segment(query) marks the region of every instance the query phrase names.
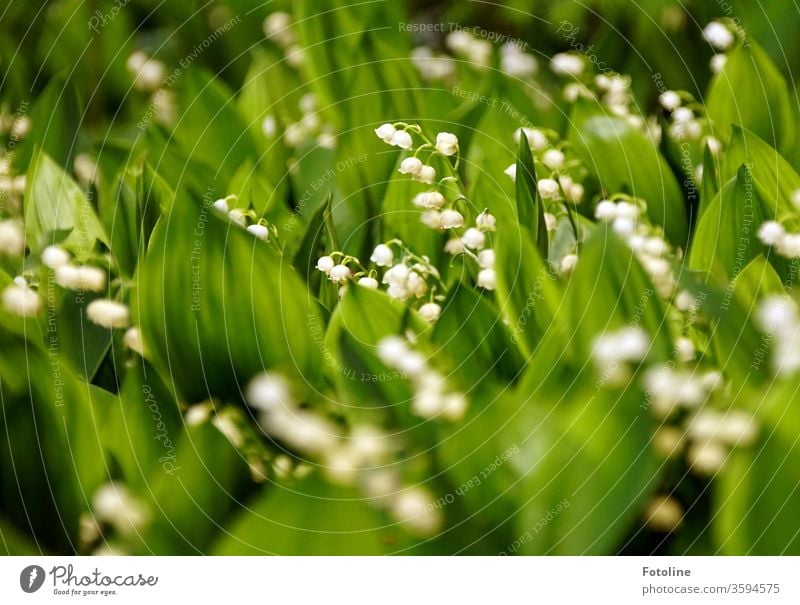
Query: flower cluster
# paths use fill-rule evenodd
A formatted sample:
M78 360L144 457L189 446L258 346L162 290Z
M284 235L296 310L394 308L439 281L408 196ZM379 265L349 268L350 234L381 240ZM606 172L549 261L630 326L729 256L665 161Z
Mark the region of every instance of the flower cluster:
M410 57L412 64L424 80L431 81L441 80L449 78L453 76L455 72L455 63L453 59L447 55L435 54L433 50L426 46L419 46L412 50Z
M711 476L721 469L727 458L731 447L752 445L758 435L758 427L754 418L746 412L739 410L731 410L724 412L711 409L703 409L692 416L687 423L686 434L690 441L690 445L687 451L687 459L692 469L700 475Z
M412 200L413 205L422 210L421 220L424 225L432 229L451 232L452 236L444 247L448 254L463 254L478 263L477 286L491 291L495 287L494 252L486 247L488 242L487 234L496 230L497 219L486 209L476 216L474 226L465 227L465 215L455 207L467 199L461 188L457 170L460 148L457 136L448 132L439 132L434 142L427 138L418 125L398 123L392 124L386 123L375 130L376 135L387 143L405 149L411 149L414 145L413 133L421 138L422 142L414 151L413 155L402 160L399 169L400 173L410 175L414 180L435 186L416 195ZM390 284L389 294L395 298L408 299L406 283L407 269L400 268L395 272L394 268L384 276L384 282ZM431 158L438 155L445 160L455 157L455 165L446 164L451 173L434 184L437 172L431 165L423 163L418 156L428 151ZM438 316L438 311L429 306L423 315ZM456 190L448 189L448 184L454 186ZM429 267L428 272L437 271Z
M455 55L462 58L475 67L480 68L484 68L488 66L491 61L493 50L493 46L489 41L478 38L469 32L464 30L457 30L448 34L445 40L446 47Z
M428 365L424 356L412 348L406 340L398 336L390 336L381 340L378 345L378 353L381 360L389 366L406 373L414 389L414 395L411 408L414 415L427 419L442 419L450 421L457 421L463 418L467 411L468 403L464 394L448 389L445 377L439 372Z
M514 133L514 141L518 144L521 136L525 136L532 151L539 179L537 185L539 194L545 202L558 202L563 201L574 204L582 203L584 197L584 188L581 183L575 182L575 178L581 179L585 176L582 164L576 160L567 160L565 153L559 146L551 146L550 139L542 130L524 127L517 129ZM516 162L503 172L516 182Z
M757 234L759 239L764 245L772 247L781 256L790 259L800 258L800 233L788 233L782 224L774 220L770 220L760 224Z
M776 375L790 375L800 370L800 323L797 306L793 300L785 296L775 296L766 297L760 304L756 317L757 322L762 331L772 339L773 350L771 358L772 368Z
M431 514L426 505L432 500L424 489L416 487L403 487L398 473L387 466L398 449L397 439L371 424L356 424L346 430L319 412L303 406L297 401L291 383L281 374L271 370L252 378L246 390L247 403L257 412L259 424L266 434L280 441L294 450L319 462L328 480L341 485L360 485L371 502L378 507L386 508L393 518L414 533L425 536L434 534L441 526L441 516L438 512ZM239 436L233 435L234 439L241 441ZM229 433L231 428L222 428Z
M439 272L426 256L417 256L399 240L393 240L376 246L370 258L376 268L366 269L356 257L335 251L318 259L316 267L327 276L330 281L340 285L340 295L344 295L348 282L355 281L359 286L371 289L378 289L382 284L386 286L386 293L392 298L404 301L413 299L420 300L428 294L427 302L422 303L418 310L427 321L434 322L439 316L442 307L435 301L441 300L442 295L437 293L443 290ZM378 281L382 270L382 279Z
M283 136L285 144L293 149L302 145L306 140L315 139L318 146L328 149L333 149L336 145L336 138L331 127L323 123L318 110L318 103L316 97L313 93L307 93L299 98L298 108L300 113L300 120L289 122L286 126ZM268 139L274 137L277 130L277 124L275 116L267 115L262 122L262 131Z
M267 16L263 23L263 30L267 38L272 41L283 50L286 62L291 66L295 68L299 68L303 65L305 58L303 50L297 42L293 27L291 16L287 13L282 11L276 11Z
M631 365L640 363L644 360L650 347L651 341L650 336L642 328L630 326L617 331L602 333L595 338L592 353L592 357L602 375L603 381L616 386L625 385L631 375Z
M652 226L647 220L645 204L642 200L619 194L612 199L601 200L595 208L595 217L599 220L610 224L614 231L624 239L635 253L638 259L653 281L659 295L664 298L670 298L675 290L676 282L669 256L673 251L671 246L664 238L661 230Z
M218 211L227 215L232 222L245 228L245 230L257 238L264 241L270 241L271 235L277 236L277 228L273 225L263 218L259 218L254 211L250 209L244 210L238 207L230 208L230 203L237 204L238 198L234 195L230 195L225 198L220 198L213 202L213 207Z
M730 50L733 46L736 38L734 32L725 24L719 21L712 21L704 28L703 33L705 40L718 52L713 55L710 64L712 71L716 73L723 69L727 59L726 52Z

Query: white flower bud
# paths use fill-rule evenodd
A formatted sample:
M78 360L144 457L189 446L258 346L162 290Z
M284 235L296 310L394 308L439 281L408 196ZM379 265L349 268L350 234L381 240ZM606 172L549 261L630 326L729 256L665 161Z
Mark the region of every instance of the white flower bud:
M800 258L800 234L786 234L781 239L776 242L775 246L777 251L780 255L791 259Z
M268 371L255 377L249 382L246 392L246 400L251 407L267 412L274 412L282 409L288 409L294 407L294 402L292 398L290 385L286 378L277 372Z
M105 483L95 492L92 498L92 505L96 518L113 526L124 535L135 535L138 529L147 523L149 519L149 514L146 508L137 500L126 486L118 483Z
M557 229L558 223L556 216L551 213L545 212L544 214L544 218L547 231L553 231Z
M532 55L522 52L515 45L510 46L517 49L516 52L503 51L501 58L500 65L501 70L510 76L525 79L532 77L536 72L538 68L538 64L536 60ZM502 48L506 48L507 45Z
M57 284L65 288L75 290L82 290L96 292L102 291L106 285L106 273L102 270L96 267L88 266L75 266L70 264L67 264L56 267L55 271L55 280Z
M568 254L563 257L559 268L561 273L567 274L571 272L577 264L578 260L578 256L574 254Z
M682 105L682 101L680 96L677 92L669 90L670 91L666 91L659 96L659 102L663 108L669 111L673 111Z
M461 228L464 224L464 218L462 214L455 210L449 209L441 213L442 229Z
M678 528L682 523L684 512L680 504L675 498L664 495L654 497L647 506L644 515L647 525L652 529L659 532L670 532Z
M564 167L565 159L564 153L556 149L549 149L542 155L542 161L545 166L551 170L556 171L560 170Z
M456 237L447 241L444 248L445 252L452 255L463 253L464 249L464 245L461 238Z
M476 220L476 224L478 228L482 231L496 231L496 218L486 210L477 216Z
M407 355L410 350L407 342L403 339L397 336L386 336L378 342L378 357L386 364L393 367L397 367L403 357Z
M344 282L350 278L352 274L351 270L346 265L342 264L338 264L333 267L328 274L329 280L338 283Z
M534 150L540 151L546 148L549 144L547 137L540 131L536 129L526 128L523 127L516 130L514 134L514 141L518 144L523 133L526 137L530 147Z
M378 266L391 267L393 263L394 257L392 249L387 244L378 244L373 251L370 260Z
M468 228L462 237L463 242L466 247L474 249L480 249L484 247L486 242L486 237L483 232L475 228Z
M229 207L226 199L218 199L213 203L213 207L217 210L226 214L230 211Z
M437 134L435 147L442 155L449 156L455 155L458 151L458 138L454 134L447 132L441 132Z
M620 216L613 220L612 227L616 233L624 237L630 236L635 233L636 225L635 220L627 217L622 217Z
M441 214L438 210L427 210L421 214L421 222L426 226L432 229L442 229Z
M322 256L317 260L316 268L320 271L328 275L335 265L335 261L329 256Z
M374 130L375 134L387 144L391 144L392 139L397 131L393 125L389 123L385 123L380 126Z
M478 255L478 263L480 267L486 269L490 269L494 267L495 261L495 254L494 250L490 249L486 249L481 251Z
M377 280L373 277L363 276L358 281L358 285L370 289L378 289L379 285Z
M144 356L144 350L140 331L138 327L132 327L127 330L123 336L123 345L141 356Z
M602 200L597 205L595 209L595 216L598 220L611 221L617 217L617 205L608 200Z
M779 223L773 220L769 220L762 223L759 228L757 234L759 239L764 245L771 246L778 244L783 239L786 234L785 228Z
M419 310L420 315L427 321L431 323L435 322L439 318L441 311L441 306L436 303L430 302L432 303L427 303L421 306Z
M277 132L277 122L275 116L271 115L267 115L262 122L262 131L265 137L269 138L273 138Z
M26 285L22 285L15 283L5 288L2 293L2 299L4 307L10 312L23 317L28 317L37 315L41 308L42 302L37 293Z
M489 290L494 290L496 283L496 275L494 269L483 269L478 273L477 280L477 285L482 288Z
M56 245L50 245L43 250L41 255L42 263L46 266L52 269L56 269L57 267L68 264L71 257L70 253L60 246Z
M396 495L392 500L390 511L393 517L411 532L421 537L429 537L435 535L440 529L443 523L441 512L432 506L432 499L426 491L420 488L412 488Z
M87 317L93 322L101 326L108 328L121 328L128 326L130 318L130 313L127 306L119 302L107 299L96 299L88 304L86 310Z
M551 58L551 68L554 73L560 76L577 76L584 72L584 62L582 58L575 54L567 53L558 53Z
M267 16L263 23L263 30L266 36L274 41L282 47L286 47L294 43L295 39L291 28L291 18L289 14L283 11L276 11Z
M762 301L758 310L756 318L762 330L770 332L779 331L793 333L797 327L798 317L797 307L791 299L781 296L774 295L766 298Z
M413 140L410 134L405 131L399 130L394 133L391 138L389 142L392 146L398 147L402 149L410 149L413 145Z
M415 157L408 157L403 159L400 165L399 170L400 174L409 174L415 176L419 174L423 166L422 161Z
M567 188L565 193L567 201L571 202L575 204L582 202L584 195L585 191L583 185L576 183Z
M516 170L517 168L516 163L510 165L504 170L504 174L508 175L513 181L516 181Z
M444 205L445 199L443 195L437 191L432 191L428 192L423 192L418 194L413 198L412 202L416 207L428 209L439 209Z
M726 448L718 442L712 441L695 443L687 450L687 459L692 469L699 474L703 476L712 476L721 470L727 460L728 452Z
M415 176L416 180L426 184L431 184L435 181L436 177L436 172L435 168L429 165L423 165L420 170L418 174Z
M724 25L717 21L712 21L707 25L703 31L703 35L706 41L710 43L715 49L722 51L728 50L733 44L735 39L734 34Z
M24 253L25 249L25 238L21 227L15 220L2 220L0 223L0 253L14 256L18 256Z
M717 73L721 72L724 68L726 64L727 60L727 55L719 53L712 56L710 60L710 68L713 73Z
M259 239L266 241L270 240L269 239L269 231L267 227L261 224L254 224L249 226L245 229Z
M538 180L537 188L540 195L544 200L556 200L560 198L560 188L558 182L552 179L546 178Z

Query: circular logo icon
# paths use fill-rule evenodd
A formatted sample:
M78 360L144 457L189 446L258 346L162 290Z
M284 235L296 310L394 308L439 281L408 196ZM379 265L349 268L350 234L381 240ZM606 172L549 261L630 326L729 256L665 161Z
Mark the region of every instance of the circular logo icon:
M45 578L45 573L43 568L37 565L30 565L23 569L20 575L20 585L23 591L27 593L33 593L40 589L44 582Z

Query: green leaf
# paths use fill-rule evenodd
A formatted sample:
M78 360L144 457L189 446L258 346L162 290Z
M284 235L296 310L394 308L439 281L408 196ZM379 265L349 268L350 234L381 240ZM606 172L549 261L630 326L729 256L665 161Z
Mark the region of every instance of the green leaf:
M108 240L91 204L87 201L81 189L58 165L43 152L37 152L28 172L25 196L26 236L31 249L40 250L64 234L66 238L60 243L68 249L80 260L85 260L91 253L97 240L108 245Z
M482 384L496 380L506 383L517 381L524 363L497 311L487 299L478 294L470 287L458 283L452 288L442 306L441 315L434 325L432 340L437 346L437 355L445 358L453 368L449 375L465 391L476 389Z
M176 135L187 155L213 168L216 173L226 178L232 177L237 168L248 159L257 160L259 155L247 125L230 101L233 95L219 78L197 69L190 69L185 72L181 81L183 104L181 118L181 127L176 130Z
M321 352L309 326L322 323L317 305L288 261L277 255L269 244L258 239L208 205L209 199L198 205L179 195L170 213L160 220L153 234L148 252L140 267L137 305L144 343L163 376L169 376L182 396L190 401L204 400L210 396L240 397L240 388L256 374L267 368L277 369L311 388L318 388L322 373Z
M530 232L534 245L543 259L547 259L548 251L548 235L544 215L543 204L538 192L537 181L533 159L526 136L520 136L520 140L516 163L516 197L517 211L520 224Z
M386 553L388 544L396 541L397 530L392 527L355 491L330 485L314 474L297 485L284 486L275 484L256 496L234 520L210 552L215 555L376 555Z
M251 489L248 463L223 434L210 421L197 426L186 428L177 441L173 467L155 466L149 479L139 493L141 498L149 502L153 520L141 533L141 553L157 552L161 554L206 553L227 517L239 508Z
M532 354L541 338L553 322L562 294L556 282L556 276L543 260L535 248L528 231L512 225L505 224L500 227L505 237L498 238L495 246L496 258L495 268L497 281L495 294L498 305L509 323L512 338L526 358Z
M726 183L705 211L697 226L688 261L689 268L718 275L723 282L734 277L756 256L769 252L756 236L757 226L770 217L769 210L764 207L753 185L753 176L743 164L734 179Z
M758 405L751 405L759 435L753 444L734 448L714 484L714 507L717 512L713 518L713 527L719 550L723 554L748 555L800 555L800 533L793 529L800 510L800 444L796 436L800 433L800 390L795 379L773 387Z
M786 160L771 146L755 134L734 125L731 141L726 151L719 182L726 183L736 177L742 164L747 166L764 207L769 209L770 214L792 231L800 230L800 218L793 200L793 194L800 189L800 177Z
M731 135L730 125L736 124L749 130L773 146L783 151L788 150L795 140L795 122L791 107L792 103L786 81L764 50L753 40L749 38L746 42L740 44L729 54L722 70L714 76L709 88L706 110L709 118L721 138L728 139Z
M38 149L45 153L64 169L71 170L73 157L78 145L78 135L81 124L80 118L83 114L74 85L62 74L51 80L38 97L31 111L31 130L12 157L15 165L20 172L24 172L36 158Z
M623 118L611 115L596 103L585 99L579 99L575 104L571 118L568 139L591 173L597 177L606 193L626 192L647 202L648 215L654 224L662 226L668 238L677 246L686 246L688 230L686 211L681 191L675 176L653 142L645 134L629 125Z
M0 452L0 508L11 522L20 527L28 528L37 543L49 546L59 552L75 552L78 542L79 516L88 509L87 498L104 480L108 473L100 440L102 416L95 413L90 386L76 377L56 349L45 350L0 328L0 347L3 351L0 361L0 432L4 437Z

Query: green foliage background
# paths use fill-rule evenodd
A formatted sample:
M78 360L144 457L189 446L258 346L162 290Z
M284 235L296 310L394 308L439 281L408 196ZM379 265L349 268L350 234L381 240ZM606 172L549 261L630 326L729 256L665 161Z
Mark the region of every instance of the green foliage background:
M800 554L800 470L798 375L777 376L757 359L764 338L753 317L767 294L791 294L797 260L781 258L754 236L759 221L775 219L796 232L800 219L792 194L800 189L796 67L800 13L786 1L731 1L728 15L716 1L510 1L501 6L470 2L348 2L333 0L190 2L67 0L38 3L12 0L0 13L0 105L6 116L30 116L31 130L20 142L7 134L4 148L11 175L27 175L18 206L4 198L1 217L24 217L27 255L0 258L0 288L22 274L37 284L46 308L36 317L22 318L0 309L0 553L101 553L104 546L130 554ZM320 462L263 433L244 394L248 381L264 369L280 371L291 382L296 398L343 429L367 422L402 439L389 468L437 499L464 492L441 508L442 526L426 536L394 518L359 487L330 481ZM476 290L468 265L443 254L444 235L422 227L410 201L418 189L396 170L400 155L372 133L381 123L403 121L458 135L464 160L459 169L473 204L464 212L471 222L486 207L498 219L496 291ZM588 202L568 208L548 237L532 150L513 142L513 130L527 123L555 133L586 172L586 200L619 193L646 199L648 219L675 249L670 261L682 289L700 297L699 319L688 324L669 298L654 296L651 277L625 242L597 221ZM684 426L685 410L667 420L651 415L642 378L648 367L671 362L680 335L690 338L698 352L690 371L721 370L726 385L703 405L717 411L746 410L760 427L754 443L731 448L724 466L713 477L691 472L684 450L665 456L653 444L663 426ZM661 88L686 91L725 150L716 157L698 140L690 148L691 167L703 165L703 183L682 162L684 151L665 136L658 145L592 99L566 100L546 61L576 44L613 71L630 76L634 105L667 129L667 117L656 104ZM376 244L395 239L432 260L448 287L441 317L431 328L414 309L375 291L352 286L343 297L314 267L318 257L335 249L366 260ZM425 82L408 57L419 42L443 50L440 36L403 31L406 24L459 23L523 41L539 60L539 76L528 82L459 62L453 82ZM425 422L408 412L411 388L405 378L363 379L394 374L375 351L382 338L411 331L432 365L471 400L469 412L459 423ZM637 321L652 344L624 385L603 384L591 359L595 337ZM112 275L104 293L79 293L56 286L40 252L54 242ZM139 48L165 64L175 120L159 121L155 97L134 87L125 61ZM87 322L86 306L101 296L127 303L143 336L144 357L125 347L123 333ZM146 513L143 522L93 525L93 494L110 480L124 488ZM700 33L708 20L734 16L747 33L717 77L707 67L713 52ZM334 150L309 139L291 147L280 134L303 117L297 103L313 92L323 121L337 134ZM277 9L290 12L306 61L297 70L262 29L262 21ZM211 201L234 194L232 205L276 227L278 236L262 243L209 207ZM667 493L683 507L681 526L668 532L651 522L648 502ZM74 162L84 153L97 160L95 180L82 183ZM495 105L456 95L453 85L512 106L525 123ZM569 251L580 250L580 262L567 278L555 269ZM273 115L279 137L265 137L261 123ZM562 22L576 33L572 42L557 31ZM501 173L515 163L516 185Z

